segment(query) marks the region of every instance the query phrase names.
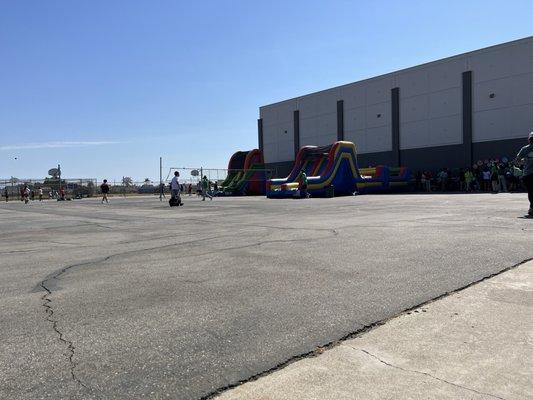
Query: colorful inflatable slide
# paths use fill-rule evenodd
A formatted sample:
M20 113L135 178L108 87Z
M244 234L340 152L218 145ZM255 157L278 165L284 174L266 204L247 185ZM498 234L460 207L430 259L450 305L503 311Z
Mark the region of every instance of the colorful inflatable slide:
M228 165L228 174L221 186L221 190L218 195L265 195L265 190L266 178L265 174L263 156L261 151L257 149L249 151L239 151L233 154Z
M314 146L303 146L298 153L293 167L288 177L280 179L271 179L267 181L267 197L274 198L296 197L299 186L301 171L305 171L308 178L308 192L313 197L326 197L342 195L350 195L354 193L386 192L394 189L410 187L412 180L412 173L406 168L390 168L386 166L380 166L373 168L359 169L357 163L356 148L354 143L345 141L338 141L329 146L320 147Z

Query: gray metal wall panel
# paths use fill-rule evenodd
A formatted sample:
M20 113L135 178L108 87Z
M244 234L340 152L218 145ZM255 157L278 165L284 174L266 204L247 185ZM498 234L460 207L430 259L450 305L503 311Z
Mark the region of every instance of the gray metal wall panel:
M300 108L300 144L329 144L338 138L336 105L338 100L344 101L344 139L355 141L360 154L386 153L392 149L390 88L400 87L400 145L401 151L459 145L463 142L461 76L464 71L473 70L473 114L472 129L473 143L518 138L533 128L533 37L523 39L460 55L319 92L263 107L259 111L263 119L264 143L276 142L275 154L268 150L267 162L280 162L293 158L294 138L286 140L283 133L292 122L291 113ZM495 93L495 97L489 97L490 93ZM290 125L289 132L294 130Z

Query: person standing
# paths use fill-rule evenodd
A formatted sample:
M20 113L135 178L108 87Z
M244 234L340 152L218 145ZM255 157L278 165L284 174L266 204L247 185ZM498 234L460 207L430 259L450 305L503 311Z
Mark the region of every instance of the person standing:
M491 168L491 176L490 174L492 188L492 192L494 193L498 193L499 191L499 180L498 169L496 165L494 163Z
M104 203L104 200L107 204L108 202L108 194L110 190L109 186L107 182L107 179L104 179L102 184L100 187L102 195L102 203Z
M488 191L490 190L491 174L490 170L485 166L482 172L483 191L489 192Z
M24 203L28 205L30 193L31 192L29 188L30 187L25 186L24 189Z
M308 191L307 193L308 185L308 179L306 174L304 170L302 169L300 173L299 180L299 184L300 194L301 198L308 198Z
M4 190L5 202L7 203L9 199L9 194L8 189L6 186Z
M464 174L464 179L466 187L465 186L466 192L471 192L472 190L472 183L474 179L474 176L470 169L467 169L465 173Z
M498 181L499 187L501 192L507 192L507 183L506 179L507 169L503 163L500 163L498 167Z
M43 199L43 189L41 188L39 188L38 197L39 195L39 201L41 202Z
M190 182L188 185L188 195L191 196L192 192L192 185Z
M204 174L204 177L202 179L202 201L205 201L205 198L208 197L212 200L212 196L209 192L210 188L210 183L206 176Z
M533 132L530 132L528 138L529 144L521 148L516 157L516 161L523 161L524 165L522 177L522 180L527 190L528 194L529 206L528 215L533 217Z
M177 203L175 204L182 205L181 200L180 191L181 187L179 183L179 173L180 172L176 171L174 173L174 177L172 178L170 186L171 186L171 199L172 199Z

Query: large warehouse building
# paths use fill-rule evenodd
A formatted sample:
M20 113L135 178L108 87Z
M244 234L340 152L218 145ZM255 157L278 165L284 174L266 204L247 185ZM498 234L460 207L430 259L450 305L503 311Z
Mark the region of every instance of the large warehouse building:
M528 132L533 131L533 36L463 54L261 107L258 123L259 148L263 150L266 164L280 175L287 173L299 148L306 145L324 146L339 140L352 141L357 145L359 166L383 164L394 166L403 165L415 170L428 169L468 167L478 160L496 157L513 157L521 146L526 144Z

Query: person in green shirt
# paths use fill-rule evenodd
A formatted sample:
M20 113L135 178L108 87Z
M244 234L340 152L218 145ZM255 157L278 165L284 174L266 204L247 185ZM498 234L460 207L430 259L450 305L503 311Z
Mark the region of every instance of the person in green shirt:
M470 169L469 170L468 168L464 174L465 182L466 186L466 190L467 192L471 192L472 190L472 183L474 180L474 176Z
M528 214L529 216L533 216L533 132L530 132L528 138L529 144L521 148L517 155L515 161L523 161L524 165L522 177L522 183L526 186L528 194L528 199L530 204Z
M202 201L205 201L205 198L208 197L212 200L212 195L209 193L210 189L210 183L207 177L207 176L204 175L201 182L202 186Z

